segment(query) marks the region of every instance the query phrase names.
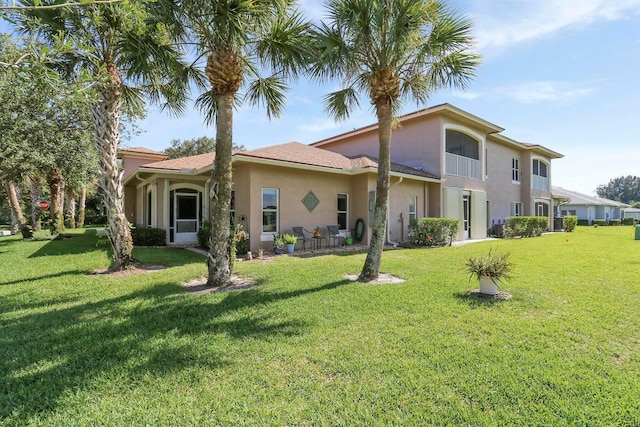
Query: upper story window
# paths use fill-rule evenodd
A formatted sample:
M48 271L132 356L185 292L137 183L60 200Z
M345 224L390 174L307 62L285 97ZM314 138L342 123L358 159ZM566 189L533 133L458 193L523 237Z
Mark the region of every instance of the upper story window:
M516 158L512 158L512 181L515 182L520 182L520 172L519 159Z
M446 157L445 174L474 179L482 179L482 166L479 159L480 149L480 142L466 134L455 130L447 129L445 134L446 136Z
M549 191L549 168L548 164L541 160L534 159L532 165L532 187L534 190Z
M548 177L548 165L542 161L540 160L534 159L533 162L533 174L536 175L543 177Z
M448 129L446 132L446 152L452 154L474 159L479 160L479 142L468 135L458 131Z

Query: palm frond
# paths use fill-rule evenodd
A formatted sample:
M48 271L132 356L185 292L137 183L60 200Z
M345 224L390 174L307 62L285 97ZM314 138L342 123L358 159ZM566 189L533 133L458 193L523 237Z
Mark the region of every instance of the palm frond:
M256 79L250 83L244 96L244 100L255 106L264 106L266 109L268 119L280 116L285 104L287 87L282 79L276 76Z
M324 101L325 107L324 111L336 121L346 121L349 117L352 110L359 106L359 101L357 95L357 90L353 87L350 87L331 93L325 96Z
M217 99L212 91L206 91L197 98L195 102L195 107L200 110L204 117L204 123L211 126L215 125L216 121L215 121L218 108L218 103Z

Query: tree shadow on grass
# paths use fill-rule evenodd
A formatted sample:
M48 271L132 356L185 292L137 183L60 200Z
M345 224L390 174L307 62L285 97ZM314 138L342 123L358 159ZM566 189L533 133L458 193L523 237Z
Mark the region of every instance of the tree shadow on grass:
M452 295L460 301L467 304L470 308L474 309L479 308L489 308L501 304L508 303L508 300L499 298L486 297L475 295L469 292L457 292Z
M30 417L37 414L45 419L48 412L55 412L63 395L92 386L95 378L123 378L132 382L153 375L159 376L190 367L201 369L220 369L232 364L235 355L242 353L245 339L283 340L300 335L311 326L307 320L282 314L272 307L274 303L336 288L350 282L342 280L314 288L280 292L264 292L258 288L194 298L190 295L176 295L179 284L167 283L137 291L114 298L85 303L61 309L53 307L49 310L18 316L0 317L0 373L0 418L17 425L28 424Z
M67 255L80 254L97 251L103 252L110 249L110 245L107 239L96 239L95 230L88 229L81 233L77 233L71 234L69 238L49 240L46 244L29 256L29 258L33 258L57 255Z
M74 276L86 274L88 273L86 271L74 270L68 270L60 272L51 274L47 274L39 276L31 276L21 279L17 279L8 281L4 281L0 278L0 286L13 285L28 282L57 278L67 276Z

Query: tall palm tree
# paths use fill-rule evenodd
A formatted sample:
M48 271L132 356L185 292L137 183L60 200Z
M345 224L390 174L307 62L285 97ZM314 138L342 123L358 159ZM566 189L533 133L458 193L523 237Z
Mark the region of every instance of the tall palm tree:
M431 92L441 87L454 87L463 89L474 75L474 70L479 64L480 57L472 52L471 22L457 16L446 8L442 0L330 0L327 5L328 21L317 28L314 36L316 61L312 68L312 75L320 81L341 80L344 88L325 96L326 111L336 119L347 119L351 110L359 105L358 93L366 92L378 119L379 151L377 189L370 247L360 277L363 282L378 278L384 244L389 202L391 137L395 114L405 99L412 99L420 103L425 103Z
M109 237L114 255L114 262L111 268L115 270L125 268L134 261L132 254L133 245L128 223L124 212L122 179L116 155L119 144L120 117L125 103L133 111L143 111L143 94L147 94L152 101L158 102L165 101L164 106L172 107L181 113L184 107L189 79L195 76L181 60L182 54L177 43L183 33L176 16L179 10L177 1L169 0L159 0L154 2L120 2L99 5L89 4L53 9L21 10L18 20L24 32L30 32L51 43L61 38L74 45L74 53L66 64L68 70L88 73L92 78L96 97L91 105L95 135L95 144L99 157L101 173L100 184L107 210ZM24 6L33 6L34 0L25 0L20 3ZM40 5L55 4L55 1L39 1Z
M207 123L216 123L216 156L212 175L213 183L210 199L210 212L212 228L208 265L208 286L227 286L230 282L230 205L232 180L233 108L245 101L252 105L264 103L268 117L278 117L283 108L288 79L294 79L306 66L308 45L305 41L309 26L295 8L295 2L290 0L194 0L184 3L184 9L194 36L198 41L199 54L207 57L205 70L211 88L198 99L197 103L205 113ZM266 72L266 77L261 76L261 72Z

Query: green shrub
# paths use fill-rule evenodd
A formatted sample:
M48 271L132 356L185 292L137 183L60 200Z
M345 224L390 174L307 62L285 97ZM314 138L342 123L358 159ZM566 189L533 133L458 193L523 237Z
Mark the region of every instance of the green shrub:
M249 249L249 234L243 228L243 224L237 224L235 227L235 232L234 237L232 240L235 246L237 255L246 255Z
M106 225L107 223L107 219L106 215L98 215L94 214L90 211L86 211L85 215L84 224L87 225Z
M622 225L634 225L636 221L635 220L633 217L625 217L622 221Z
M538 236L548 229L549 226L548 221L549 221L548 217L540 216L511 216L506 218L505 236L510 237L533 237Z
M607 221L604 219L596 219L592 221L592 225L604 226L608 225Z
M578 217L576 216L570 215L572 216L567 216L563 218L563 227L565 231L570 232L574 231L576 226L578 223Z
M612 219L609 221L609 225L614 226L619 226L621 224L621 220L619 219Z
M134 227L131 231L134 246L166 246L166 231L162 229L150 227Z
M422 218L417 220L411 220L409 226L409 237L412 244L423 246L433 246L438 245L451 244L458 231L459 223L458 219L448 218Z
M578 219L577 225L580 226L589 226L589 220L583 219Z
M208 250L209 249L211 234L211 223L205 219L197 233L197 237L199 246Z

